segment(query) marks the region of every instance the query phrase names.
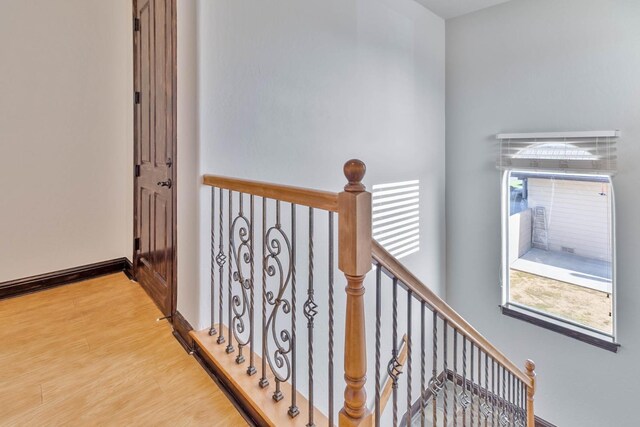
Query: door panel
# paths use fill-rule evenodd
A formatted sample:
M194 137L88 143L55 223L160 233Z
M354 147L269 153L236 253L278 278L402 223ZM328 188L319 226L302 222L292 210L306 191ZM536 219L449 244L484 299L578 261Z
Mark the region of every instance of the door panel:
M141 93L135 111L135 162L139 169L135 187L135 232L140 241L134 259L135 276L165 315L171 315L175 309L175 173L172 159L175 155L175 117L174 113L175 81L175 59L174 38L175 0L140 0L135 3L136 16L139 20L138 30L134 34L136 72L135 79L136 90Z

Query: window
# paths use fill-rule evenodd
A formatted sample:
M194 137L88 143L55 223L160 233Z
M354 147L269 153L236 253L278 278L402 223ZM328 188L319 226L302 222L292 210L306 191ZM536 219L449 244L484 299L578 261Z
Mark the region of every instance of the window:
M373 237L388 251L398 259L420 251L419 196L419 180L408 181L373 185L372 201L373 229Z
M500 167L504 170L503 181L503 312L575 337L582 336L588 341L600 340L615 344L615 289L614 198L610 166L603 164L614 157L610 150L615 149L609 141L605 148L607 155L602 155L602 145L592 141L519 141L515 149L502 141Z

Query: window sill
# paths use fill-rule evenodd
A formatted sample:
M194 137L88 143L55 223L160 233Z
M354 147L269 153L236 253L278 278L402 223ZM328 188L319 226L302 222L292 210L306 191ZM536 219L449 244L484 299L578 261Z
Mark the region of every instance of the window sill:
M580 328L564 323L560 320L549 318L548 319L538 314L523 307L508 304L500 306L503 315L521 320L564 335L594 346L616 353L621 346L611 338L604 335L600 338L594 333L587 330L581 331Z

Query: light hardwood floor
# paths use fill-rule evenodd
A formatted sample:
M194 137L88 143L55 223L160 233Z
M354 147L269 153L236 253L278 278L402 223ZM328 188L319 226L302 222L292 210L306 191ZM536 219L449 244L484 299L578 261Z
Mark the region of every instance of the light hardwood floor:
M171 334L171 328L166 321L156 322L161 314L139 285L128 280L124 274L120 273L0 302L0 426L82 426L93 425L126 426L139 425L149 426L172 425L243 426L247 424L227 398L196 361L188 355Z

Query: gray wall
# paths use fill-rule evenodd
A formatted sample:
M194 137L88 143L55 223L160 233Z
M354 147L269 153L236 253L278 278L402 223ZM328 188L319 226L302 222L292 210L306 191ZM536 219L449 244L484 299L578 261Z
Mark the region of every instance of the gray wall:
M620 427L637 425L634 409L637 383L640 378L637 363L640 352L640 312L637 308L640 303L638 244L640 237L637 190L640 183L640 64L640 3L636 0L516 0L447 22L447 145L446 149L447 269L447 294L454 308L517 362L530 357L538 363L539 383L537 406L539 415L563 427L615 426ZM497 307L500 302L500 177L494 166L497 146L491 135L501 132L597 130L620 129L623 136L619 146L619 174L613 179L617 202L618 322L620 353L614 354L523 322L502 316Z

